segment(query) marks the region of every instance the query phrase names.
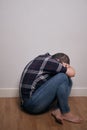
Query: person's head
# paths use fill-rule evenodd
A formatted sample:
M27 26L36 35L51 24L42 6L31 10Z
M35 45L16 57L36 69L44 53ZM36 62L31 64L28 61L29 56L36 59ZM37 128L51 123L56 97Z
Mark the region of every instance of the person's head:
M62 62L69 64L70 64L70 61L69 56L63 53L57 53L53 55L52 54L52 58L59 60L60 63L64 63Z

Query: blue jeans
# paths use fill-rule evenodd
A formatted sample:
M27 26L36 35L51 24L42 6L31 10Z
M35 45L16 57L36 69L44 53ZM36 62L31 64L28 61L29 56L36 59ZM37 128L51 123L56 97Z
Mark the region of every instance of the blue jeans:
M64 73L61 73L57 74L50 79L35 91L34 94L29 98L31 99L26 99L23 104L23 109L28 112L34 114L38 114L43 112L47 110L53 102L55 100L57 100L56 108L59 108L62 113L66 113L70 111L70 108L68 104L68 99L70 92L72 84L72 82L70 78L65 74Z

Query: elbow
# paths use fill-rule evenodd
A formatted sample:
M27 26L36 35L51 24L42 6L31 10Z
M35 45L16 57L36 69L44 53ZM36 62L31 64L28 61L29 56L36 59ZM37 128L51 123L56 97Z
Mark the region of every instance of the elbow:
M72 74L71 72L71 77L75 77L75 73L76 74L74 71Z
M71 69L67 69L67 73L66 71L67 76L71 77L75 77L75 73L76 75L75 70Z
M75 77L76 73L74 69L72 71L72 77Z

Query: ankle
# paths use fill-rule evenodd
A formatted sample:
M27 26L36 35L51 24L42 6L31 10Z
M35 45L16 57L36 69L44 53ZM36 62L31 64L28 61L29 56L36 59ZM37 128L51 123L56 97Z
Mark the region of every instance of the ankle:
M61 116L61 111L58 109L56 109L51 112L56 115L58 114L59 115L60 114Z
M70 112L62 114L64 116L72 116L74 115Z

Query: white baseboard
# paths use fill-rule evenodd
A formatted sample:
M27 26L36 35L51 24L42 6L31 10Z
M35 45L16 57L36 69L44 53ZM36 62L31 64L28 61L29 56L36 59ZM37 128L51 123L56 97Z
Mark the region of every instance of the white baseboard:
M0 88L0 97L18 97L19 95L19 89L17 88Z
M19 89L17 88L0 88L0 97L19 97ZM87 88L73 88L71 92L71 95L69 96L87 96Z
M87 96L87 88L72 88L70 96Z

